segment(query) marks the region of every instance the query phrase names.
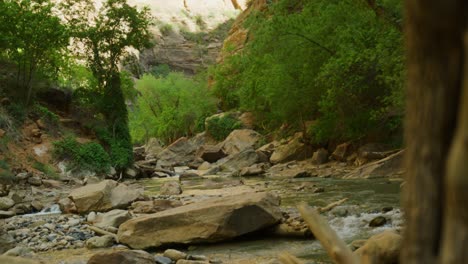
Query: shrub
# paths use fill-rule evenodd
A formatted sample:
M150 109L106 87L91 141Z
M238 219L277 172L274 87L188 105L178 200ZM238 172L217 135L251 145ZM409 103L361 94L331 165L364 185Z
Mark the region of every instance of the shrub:
M52 112L47 108L39 104L35 104L33 110L35 114L39 115L40 118L45 122L47 126L51 128L55 128L58 126L59 122L59 116Z
M111 163L109 155L99 143L94 142L90 142L82 144L76 141L76 139L70 136L69 136L60 141L54 142L54 155L58 158L67 159L70 163L72 169L76 169L89 170L104 173L108 172L111 165Z
M173 32L173 26L170 24L165 23L165 24L160 25L159 29L160 31L163 36L167 36Z
M38 161L35 161L32 166L34 168L44 173L48 178L59 179L59 176L56 171L53 167L47 164L42 163Z
M236 119L231 116L227 115L226 116L220 117L214 117L207 120L207 126L206 128L208 133L215 139L219 141L224 140L233 130L238 129L242 127L242 124Z

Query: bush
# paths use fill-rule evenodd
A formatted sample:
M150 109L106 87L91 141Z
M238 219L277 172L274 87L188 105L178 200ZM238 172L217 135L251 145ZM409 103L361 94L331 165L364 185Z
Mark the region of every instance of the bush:
M0 183L9 183L13 182L14 179L14 175L12 171L11 173L10 167L7 161L5 160L0 160Z
M82 144L76 141L76 139L70 136L69 136L60 141L54 142L54 155L58 158L65 159L69 161L72 169L89 170L94 171L100 173L105 173L109 171L111 164L109 155L99 143L94 142L90 142Z
M56 171L53 167L47 164L42 163L37 161L35 161L32 166L34 168L42 172L49 178L55 179L59 179L59 176Z
M160 24L159 29L160 31L163 36L167 36L173 32L173 26L170 24L165 23L161 25Z
M224 140L233 130L242 128L242 124L236 119L231 116L227 115L226 116L220 117L214 117L207 120L207 132L215 139L219 141Z
M59 121L59 116L52 112L47 108L39 104L35 104L33 110L35 114L39 115L39 116L46 124L49 128L54 128L58 127Z

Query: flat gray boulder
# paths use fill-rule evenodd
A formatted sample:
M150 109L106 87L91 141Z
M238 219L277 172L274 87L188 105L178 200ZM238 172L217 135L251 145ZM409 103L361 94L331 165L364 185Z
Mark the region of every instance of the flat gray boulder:
M135 218L124 223L120 227L118 233L119 242L136 249L143 249L153 247L159 247L164 245L214 242L229 239L271 226L279 222L282 216L279 206L280 200L278 196L266 192L261 193L250 193L210 199L160 212Z

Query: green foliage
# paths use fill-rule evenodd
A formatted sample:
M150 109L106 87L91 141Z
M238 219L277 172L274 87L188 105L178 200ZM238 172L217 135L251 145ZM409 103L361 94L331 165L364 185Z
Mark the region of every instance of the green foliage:
M32 166L34 168L42 172L46 175L46 177L54 179L59 179L60 177L59 175L54 168L50 165L42 163L38 161L35 161Z
M160 65L153 66L149 72L151 74L156 77L161 77L163 78L167 76L171 71L169 65L165 64L158 64Z
M206 78L202 77L192 79L179 73L171 73L164 77L157 77L150 75L144 75L142 79L137 81L137 90L141 93L130 113L130 120L131 134L134 141L139 142L143 142L152 137L156 137L168 143L182 136L189 136L203 129L203 123L205 118L213 113L216 110L214 98L210 96L206 86Z
M72 169L90 170L97 172L104 173L108 172L111 165L111 161L108 153L104 149L101 145L95 142L90 142L82 144L76 141L74 137L69 136L60 141L54 142L54 155L58 158L63 159L67 159L70 163Z
M1 160L0 161L0 183L12 182L14 179L14 175L10 168L10 167L7 161L3 159Z
M247 44L243 51L225 59L224 63L211 71L215 81L214 92L220 99L225 110L239 107L254 112L264 127L274 129L285 123L302 129L306 120L318 120L310 130L315 141L341 140L356 139L376 129L394 129L402 125L398 121L403 113L403 61L402 34L398 24L401 19L401 5L395 0L377 1L383 6L385 14L381 16L365 2L355 0L337 1L321 0L315 1L279 0L270 4L267 10L252 14L245 23L253 37ZM389 117L393 120L390 126Z
M164 23L160 25L159 28L160 31L163 36L167 36L171 34L174 30L172 25L167 23Z
M0 47L7 58L15 62L17 66L16 87L16 91L23 103L28 104L33 94L33 90L32 81L38 73L45 75L49 75L54 74L57 70L57 66L64 56L69 39L66 25L62 24L60 18L52 11L55 7L54 3L49 0L12 0L0 2L0 38Z
M46 124L49 128L57 128L59 123L59 116L56 114L52 112L47 108L36 103L34 106L33 110L35 114L39 116Z
M218 117L214 117L207 120L207 132L215 139L219 141L224 140L232 131L236 129L240 129L242 126L241 122L229 115L224 115L226 116Z

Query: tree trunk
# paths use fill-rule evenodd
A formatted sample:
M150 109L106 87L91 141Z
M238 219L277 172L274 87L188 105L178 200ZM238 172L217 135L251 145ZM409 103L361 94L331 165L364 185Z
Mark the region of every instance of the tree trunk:
M443 222L449 223L447 215L464 213L465 217L464 222L459 217L455 221L461 226L467 226L466 209L460 201L461 197L452 197L457 191L460 178L467 177L466 166L468 158L465 153L452 151L451 156L465 155L464 170L464 176L449 176L444 173L453 166L458 166L457 160L449 163L450 168L446 168L446 163L454 136L462 84L464 52L463 35L466 28L466 0L407 0L405 4L406 13L405 24L408 75L407 92L407 109L405 135L407 147L405 164L407 169L403 200L407 224L405 234L405 243L402 250L401 263L436 263L441 250L441 239L445 236L445 245L451 244L464 249L468 248L466 237L455 237L446 227L442 231Z

